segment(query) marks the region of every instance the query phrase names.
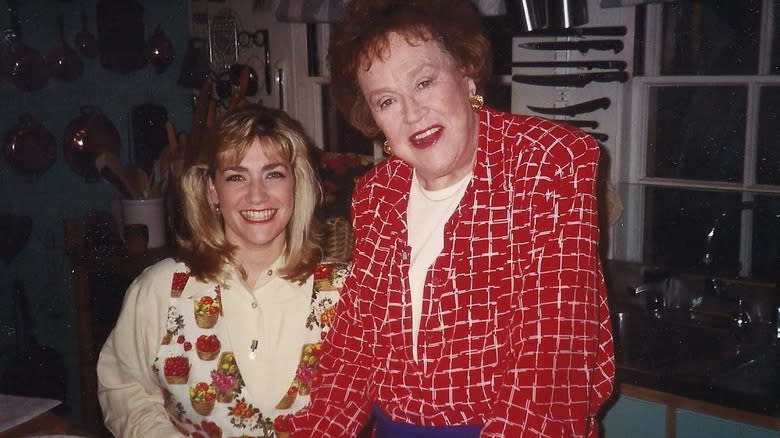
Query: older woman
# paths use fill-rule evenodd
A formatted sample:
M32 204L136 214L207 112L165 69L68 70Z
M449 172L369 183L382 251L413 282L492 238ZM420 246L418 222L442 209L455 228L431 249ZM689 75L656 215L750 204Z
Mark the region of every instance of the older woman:
M598 437L597 411L613 390L614 361L608 309L597 249L598 236L595 185L599 148L590 135L541 118L502 113L485 106L479 93L488 77L490 58L479 17L468 0L351 0L342 21L334 27L328 56L336 102L352 124L370 136L383 134L390 157L362 178L353 195L355 239L352 273L347 277L334 324L324 343L320 365L309 407L290 417L279 419L277 427L296 436L353 436L373 410L376 437Z
M306 404L321 337L328 328L338 294L339 278L346 273L346 265L319 265L321 251L315 239L313 216L320 189L308 155L309 143L300 125L282 111L249 105L226 115L181 178L181 193L185 231L178 237L180 249L178 258L164 260L144 271L129 287L119 318L101 352L98 365L99 398L108 428L118 437L231 436L274 437L272 419L279 414L292 413Z

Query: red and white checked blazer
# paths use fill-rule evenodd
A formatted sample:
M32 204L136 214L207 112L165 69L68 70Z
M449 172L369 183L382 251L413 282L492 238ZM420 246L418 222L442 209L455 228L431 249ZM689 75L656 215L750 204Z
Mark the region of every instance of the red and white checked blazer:
M540 118L503 113L484 107L480 112L479 142L473 177L456 211L445 226L444 249L427 273L419 336L419 363L412 361L411 314L406 213L413 168L393 157L372 169L360 182L353 195L355 237L352 272L345 282L335 320L325 342L310 405L283 423L301 437L351 437L367 419L369 402L377 403L393 420L424 425L482 424L483 437L598 437L597 411L612 391L615 366L608 308L598 253L597 202L594 190L599 150L595 141L583 132Z

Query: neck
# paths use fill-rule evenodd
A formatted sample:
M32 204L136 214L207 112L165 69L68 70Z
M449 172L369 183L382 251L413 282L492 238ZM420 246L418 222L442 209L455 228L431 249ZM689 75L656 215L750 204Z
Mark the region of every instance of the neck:
M246 284L251 287L254 286L259 275L267 270L276 260L282 253L285 248L283 240L281 245L277 245L259 250L239 250L237 254L237 259L244 269L246 273Z
M441 190L454 185L471 173L473 168L476 156L476 148L475 148L468 163L442 176L435 176L433 177L427 176L418 171L415 172L419 183L422 188L429 191Z

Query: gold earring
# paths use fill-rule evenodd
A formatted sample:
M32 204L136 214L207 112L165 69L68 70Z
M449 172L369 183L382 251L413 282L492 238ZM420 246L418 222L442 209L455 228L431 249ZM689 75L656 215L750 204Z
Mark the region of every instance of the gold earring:
M219 204L214 204L214 210L217 215L221 214L221 210Z
M392 155L392 150L388 140L385 140L383 143L383 151L384 151L386 155Z
M481 109L484 104L484 97L481 95L476 93L469 96L469 99L472 110L476 112L477 111Z

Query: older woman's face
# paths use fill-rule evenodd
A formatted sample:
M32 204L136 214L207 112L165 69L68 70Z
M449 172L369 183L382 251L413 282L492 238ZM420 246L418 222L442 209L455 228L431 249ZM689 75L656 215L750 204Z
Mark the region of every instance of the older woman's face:
M209 185L209 193L212 203L219 205L223 216L227 240L238 247L238 256L257 250L281 253L285 245L285 230L292 216L294 207L294 174L289 163L282 163L269 159L262 144L256 139L239 164L217 169L215 176Z
M377 124L388 140L394 154L414 167L424 187L433 190L443 188L455 183L471 171L475 154L478 132L478 115L470 108L469 97L476 89L474 81L470 78L465 77L449 54L436 42L432 40L410 44L399 34L394 33L389 36L389 49L378 59L373 59L369 70L360 69L358 75L359 84Z

